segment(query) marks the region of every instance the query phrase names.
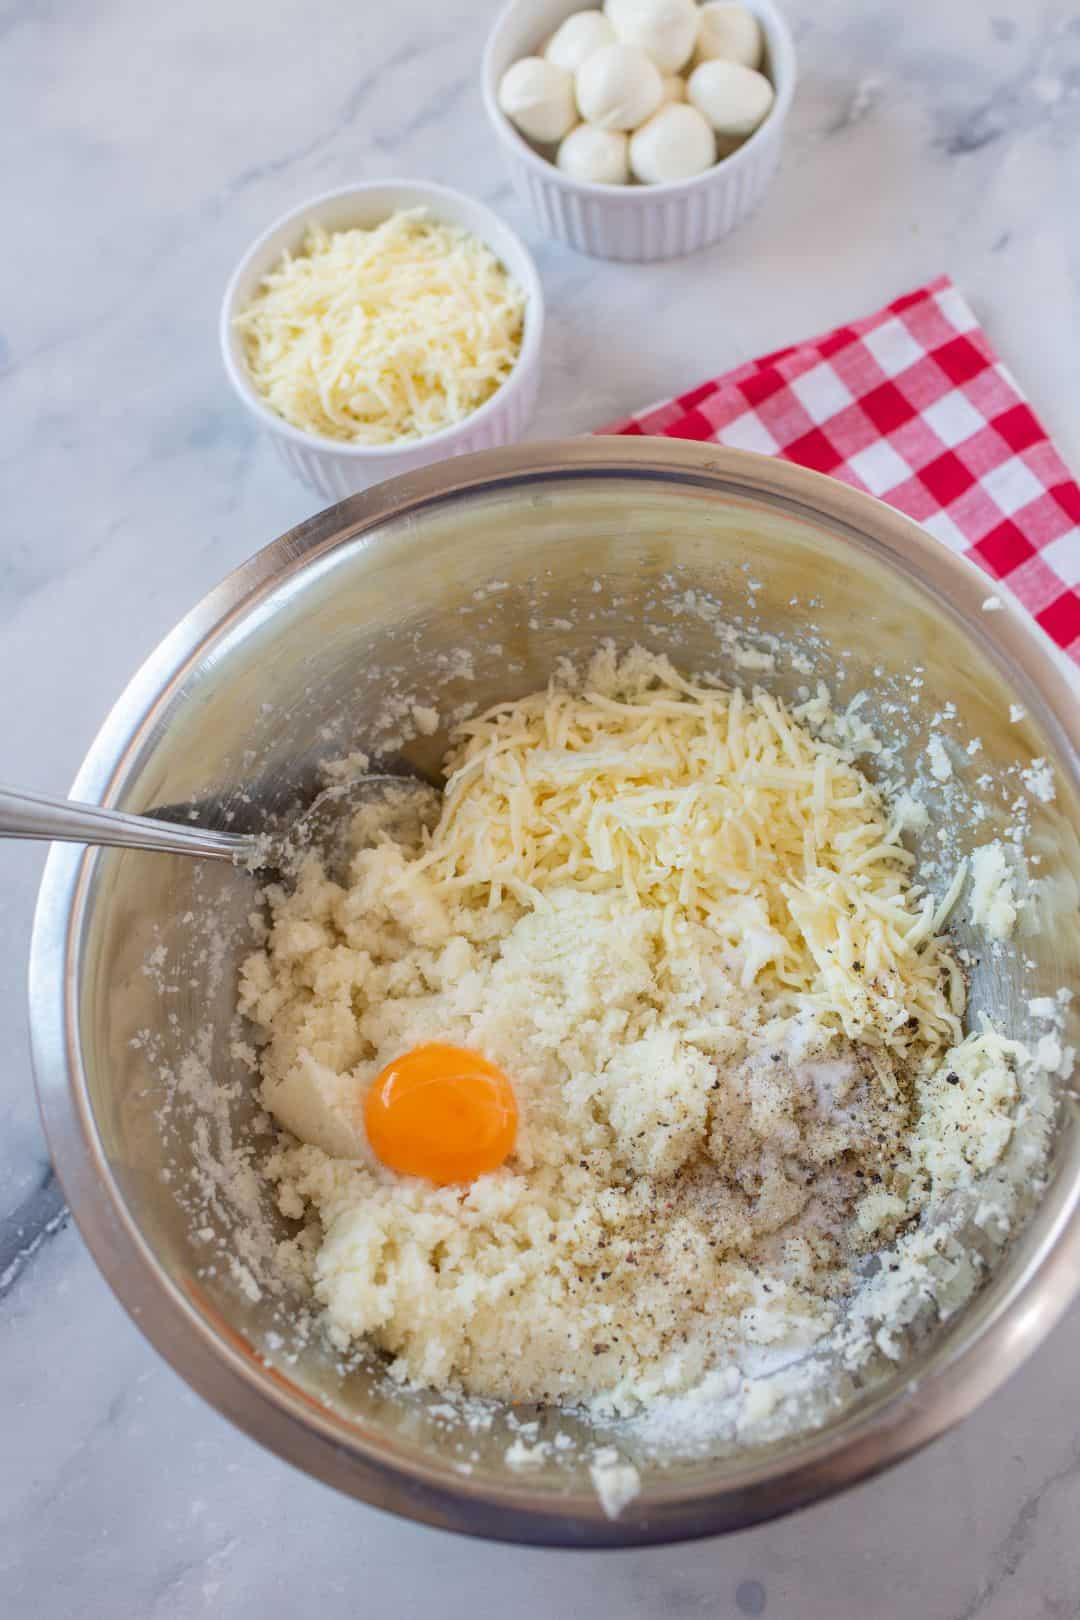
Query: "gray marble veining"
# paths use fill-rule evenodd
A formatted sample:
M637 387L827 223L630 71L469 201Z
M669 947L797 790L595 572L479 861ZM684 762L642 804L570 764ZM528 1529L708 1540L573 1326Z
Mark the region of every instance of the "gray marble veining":
M125 678L178 616L230 567L313 510L235 408L217 364L216 305L230 266L256 230L305 196L357 178L415 174L465 186L530 231L507 187L478 103L478 57L493 2L271 0L158 7L121 0L9 0L0 6L0 64L5 250L0 257L0 702L7 777L61 793ZM757 1616L780 1620L1020 1620L1080 1615L1080 1429L1072 1412L1080 1317L1074 1313L1026 1369L957 1433L881 1480L794 1519L708 1545L620 1556L535 1553L463 1544L368 1511L299 1476L231 1429L158 1361L112 1299L65 1216L37 1125L26 1050L23 979L40 852L0 846L0 1043L7 1057L0 1078L0 1610L41 1620L283 1619L303 1615L578 1617ZM533 239L552 311L535 437L579 431L760 352L866 311L943 269L957 278L1074 466L1080 468L1080 221L1074 203L1080 148L1080 22L1071 6L1044 1L790 0L803 73L783 169L762 210L737 236L694 259L652 267L600 266Z

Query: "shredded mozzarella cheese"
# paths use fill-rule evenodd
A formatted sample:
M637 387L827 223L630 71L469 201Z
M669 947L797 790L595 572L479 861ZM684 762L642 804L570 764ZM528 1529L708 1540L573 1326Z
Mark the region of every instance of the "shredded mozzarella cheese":
M912 860L880 794L856 767L849 751L812 735L768 692L705 688L684 680L666 660L635 654L617 666L609 652L593 662L584 690L558 688L495 709L460 726L441 818L418 865L444 896L474 897L484 889L493 907L509 894L525 906L544 909L546 891L568 882L599 892L619 883L632 899L661 911L669 939L702 922L741 959L741 982L796 1000L851 1039L876 1039L900 1056L914 1049L940 1051L961 1039L964 979L936 932L957 897L951 890L941 905L908 880Z
M490 249L461 227L428 218L422 209L395 213L376 227L329 232L313 225L299 256L286 255L279 267L266 275L256 296L237 320L251 377L268 404L294 427L331 439L375 446L422 438L461 421L489 399L508 377L521 351L525 296Z

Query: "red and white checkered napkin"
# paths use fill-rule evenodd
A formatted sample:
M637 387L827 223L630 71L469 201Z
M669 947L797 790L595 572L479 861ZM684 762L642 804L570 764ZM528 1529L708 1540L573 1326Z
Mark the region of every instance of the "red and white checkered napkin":
M1058 646L1080 664L1080 490L957 288L944 276L862 320L756 360L600 431L694 439L781 456L870 492L918 521L946 546L977 563L1014 595Z

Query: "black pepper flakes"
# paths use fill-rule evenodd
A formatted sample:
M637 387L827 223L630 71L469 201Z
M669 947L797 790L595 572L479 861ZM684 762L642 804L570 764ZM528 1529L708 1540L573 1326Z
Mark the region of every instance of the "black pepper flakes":
M960 1082L960 1078L958 1074L952 1071L950 1071L946 1076L946 1082L950 1085L958 1085Z

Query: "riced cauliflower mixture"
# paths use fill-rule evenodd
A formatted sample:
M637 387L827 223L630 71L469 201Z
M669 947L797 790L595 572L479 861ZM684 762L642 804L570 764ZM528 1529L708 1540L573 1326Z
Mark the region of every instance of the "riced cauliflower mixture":
M941 931L961 885L938 901L921 889L902 838L905 821L858 767L842 729L823 722L819 700L792 711L771 695L690 683L661 657L601 650L582 679L562 669L547 691L499 706L457 728L438 817L404 816L355 853L346 883L333 882L309 854L292 888L270 888L268 935L243 968L240 1008L253 1023L263 1100L282 1129L268 1166L283 1213L297 1222L280 1260L309 1280L335 1345L375 1345L400 1381L516 1401L589 1403L599 1411L633 1411L656 1395L694 1389L748 1346L811 1347L835 1326L861 1259L897 1239L932 1202L973 1182L999 1159L1011 1135L1020 1048L988 1029L964 1034L965 978ZM362 1102L376 1075L403 1052L435 1040L477 1051L511 1077L521 1123L511 1158L471 1184L440 1186L388 1170L368 1150Z

